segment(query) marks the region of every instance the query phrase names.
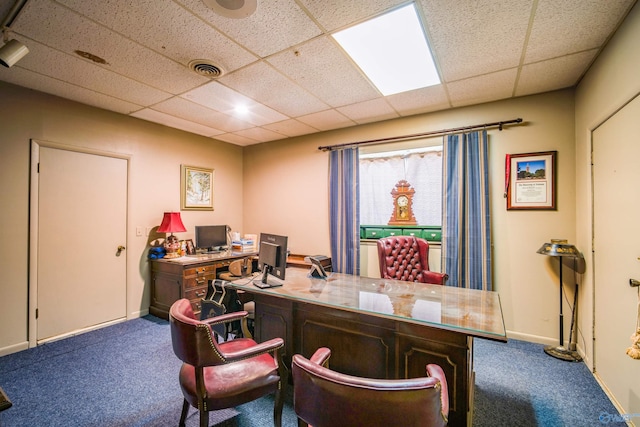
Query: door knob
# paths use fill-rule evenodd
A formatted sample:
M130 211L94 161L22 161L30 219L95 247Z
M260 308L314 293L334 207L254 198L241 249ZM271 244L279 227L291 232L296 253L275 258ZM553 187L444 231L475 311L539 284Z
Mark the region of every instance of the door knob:
M116 256L120 256L122 251L126 249L125 246L120 245L117 249Z
M640 285L640 281L639 281L635 279L629 279L629 285L632 287L639 287Z

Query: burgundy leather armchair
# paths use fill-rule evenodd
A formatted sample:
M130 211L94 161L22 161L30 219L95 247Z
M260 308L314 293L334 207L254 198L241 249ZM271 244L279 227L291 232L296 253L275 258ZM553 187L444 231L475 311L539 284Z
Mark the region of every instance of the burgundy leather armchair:
M170 307L170 325L173 349L177 357L183 362L179 375L179 380L184 399L181 417L179 426L184 427L190 405L200 410L200 427L208 427L208 411L233 407L254 400L267 394L275 393L274 415L274 426L280 427L284 400L284 389L287 384L287 370L282 362L281 353L284 343L281 338L275 338L259 344L248 338L238 338L218 344L213 326L247 317L247 311L242 311L226 314L201 321L196 319L189 300L181 298Z
M421 378L390 380L362 378L343 374L333 371L322 365L327 365L331 352L328 348L319 348L309 360L299 354L293 356L292 367L294 390L294 409L298 418L298 425L318 427L351 426L385 427L394 425L443 427L447 425L449 409L447 382L443 371L438 365L430 364L426 366L426 376Z
M429 270L428 259L428 255L429 247L428 242L424 239L413 236L394 236L379 239L377 243L379 259L379 265L381 278L444 285L449 276L445 273L433 272Z

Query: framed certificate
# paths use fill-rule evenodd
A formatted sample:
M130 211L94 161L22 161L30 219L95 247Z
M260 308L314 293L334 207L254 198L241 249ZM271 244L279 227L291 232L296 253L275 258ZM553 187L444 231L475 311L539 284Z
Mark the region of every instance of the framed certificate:
M507 181L507 210L556 210L556 151L547 152L516 154L507 155L505 165L506 169L505 174Z

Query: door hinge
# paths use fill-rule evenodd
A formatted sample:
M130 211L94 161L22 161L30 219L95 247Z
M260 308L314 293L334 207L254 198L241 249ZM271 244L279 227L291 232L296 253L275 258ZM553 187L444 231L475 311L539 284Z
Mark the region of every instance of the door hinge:
M37 173L41 172L40 171L40 164L38 161L37 166Z
M39 312L38 308L36 308L35 313L35 317L37 320L39 316Z

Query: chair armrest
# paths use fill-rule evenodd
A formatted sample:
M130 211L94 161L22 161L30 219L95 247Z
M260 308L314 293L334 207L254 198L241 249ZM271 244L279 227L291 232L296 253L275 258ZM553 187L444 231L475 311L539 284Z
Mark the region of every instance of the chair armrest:
M317 349L309 360L312 362L322 366L327 367L328 361L331 355L331 351L329 348L323 347Z
M223 315L212 317L200 321L209 325L215 325L224 323L228 323L232 321L241 319L248 316L248 312L244 311L236 311L238 312L227 313Z
M423 283L439 284L444 285L447 280L449 276L445 273L442 273L426 270L422 272Z
M284 346L284 340L281 338L274 338L272 339L258 344L254 346L231 352L221 352L223 359L224 357L226 363L237 361L254 357L264 354L276 351Z
M449 412L449 402L448 387L445 375L442 369L439 365L433 364L429 364L426 366L427 376L432 377L439 379L441 386L441 394L442 412L443 416L447 421Z

